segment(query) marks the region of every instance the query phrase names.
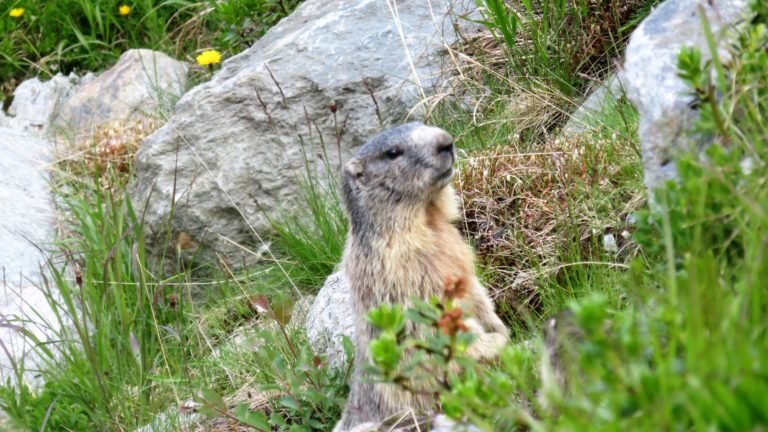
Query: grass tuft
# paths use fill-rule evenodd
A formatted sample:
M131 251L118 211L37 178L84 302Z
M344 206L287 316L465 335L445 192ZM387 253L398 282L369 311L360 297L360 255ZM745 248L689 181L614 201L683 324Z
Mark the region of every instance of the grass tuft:
M605 125L590 133L549 139L535 147L515 141L508 145L495 147L473 153L461 161L460 173L456 181L464 214L460 227L475 246L481 271L497 302L510 307L511 317L550 315L565 306L563 299L548 301L543 299L548 284L564 284L572 272L571 265L586 266L588 262L622 263L635 255L636 247L628 236L635 229L628 224L628 216L644 204L640 161L630 142L638 140L632 129L622 134L610 131L608 124L613 120L604 115ZM606 235L614 236L616 252L604 250L603 240ZM631 116L636 116L630 107L624 106Z

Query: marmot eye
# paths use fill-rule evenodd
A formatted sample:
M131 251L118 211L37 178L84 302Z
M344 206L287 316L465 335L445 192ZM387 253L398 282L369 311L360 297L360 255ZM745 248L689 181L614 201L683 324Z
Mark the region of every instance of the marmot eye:
M385 157L391 160L393 160L397 158L404 153L403 152L400 148L395 147L389 149L385 151L384 156Z

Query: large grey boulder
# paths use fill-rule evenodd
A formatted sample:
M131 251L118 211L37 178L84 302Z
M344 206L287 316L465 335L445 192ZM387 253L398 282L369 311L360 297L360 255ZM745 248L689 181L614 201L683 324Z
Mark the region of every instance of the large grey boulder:
M14 377L12 367L14 358L17 362L24 356L28 356L33 347L28 345L28 340L15 328L20 325L43 340L50 334L47 322L55 325L57 321L39 287L43 283L42 274L49 255L53 249L55 214L52 198L48 185L50 156L50 144L32 135L0 126L0 210L0 291L0 341L4 348L0 353L0 380ZM26 359L28 370L34 370L35 361L33 356Z
M337 272L327 278L322 288L318 293L305 319L305 327L310 345L315 354L325 358L328 367L333 369L341 367L347 364L342 341L345 336L354 342L354 316L352 311L350 287L348 281L343 272Z
M629 98L639 111L640 119L639 129L646 186L651 190L667 180L676 178L675 158L679 152L688 150L698 139L688 133L697 112L690 106L693 99L688 88L678 76L677 58L682 46L694 46L700 49L705 59L711 58L698 10L703 8L718 44L720 57L724 61L728 61L727 47L730 41L729 29L748 14L748 0L666 0L634 31L627 48L622 80Z
M179 238L191 239L191 254L202 260L221 257L235 267L252 255L242 249L261 243L258 233L270 228L266 214L280 206L297 203L298 177L304 173L306 164L321 171L326 164L336 176L340 161L382 128L403 122L432 90L447 62L440 53L456 39L448 0L400 0L396 2L377 0L307 0L290 16L282 20L251 48L227 61L211 80L191 90L180 100L170 121L141 144L136 161L137 178L132 189L133 202L143 210L148 243L156 254L178 252Z
M133 123L169 115L173 105L186 90L188 70L187 65L159 52L143 49L133 49L123 53L116 64L79 88L62 103L55 121L58 131L72 137L77 141L90 138L94 130L114 122L128 122Z
M24 81L14 90L14 98L6 114L0 112L0 246L0 341L4 348L0 353L0 380L12 376L13 357L17 362L26 357L27 369L33 371L36 357L28 342L18 330L20 325L43 341L57 330L59 323L40 287L45 282L42 276L49 256L55 252L53 245L57 215L49 186L51 165L62 154L55 153L52 138L70 130L89 139L91 128L110 122L129 119L135 121L175 97L184 89L187 67L163 54L145 50L133 50L124 54L116 66L97 77L91 73L83 77L58 75L44 82L36 78Z

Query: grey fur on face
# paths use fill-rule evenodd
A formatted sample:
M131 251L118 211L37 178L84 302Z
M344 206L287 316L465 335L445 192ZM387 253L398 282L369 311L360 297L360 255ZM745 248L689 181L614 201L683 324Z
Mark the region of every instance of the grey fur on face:
M342 193L345 205L350 215L353 230L358 226L372 228L371 224L375 219L379 224L388 222L393 218L402 219L402 215L393 209L383 209L383 214L371 214L372 210L381 208L380 203L385 202L393 206L408 207L418 203L427 203L436 194L450 183L455 158L453 140L450 134L438 128L427 126L417 121L394 128L381 133L362 146L354 157L345 166L342 183Z

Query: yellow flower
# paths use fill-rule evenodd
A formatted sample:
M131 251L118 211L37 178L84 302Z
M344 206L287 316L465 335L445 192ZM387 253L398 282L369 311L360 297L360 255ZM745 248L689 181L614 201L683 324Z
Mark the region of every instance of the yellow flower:
M221 55L218 51L214 50L208 50L203 52L195 58L197 62L200 66L208 66L220 63L221 59Z
M9 17L10 16L14 18L18 18L22 16L25 10L24 8L12 8L9 13Z
M119 7L119 14L122 16L126 16L130 14L131 8L130 6L124 4Z

